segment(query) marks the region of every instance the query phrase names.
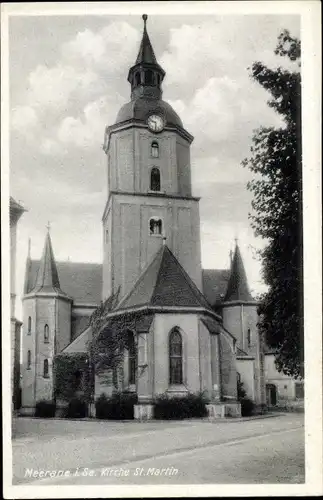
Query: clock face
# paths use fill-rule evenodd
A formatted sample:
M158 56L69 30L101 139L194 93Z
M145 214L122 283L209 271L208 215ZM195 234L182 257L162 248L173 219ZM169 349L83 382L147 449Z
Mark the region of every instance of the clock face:
M149 129L154 132L159 132L163 130L164 126L164 121L162 117L159 115L154 114L150 115L147 122L148 124Z

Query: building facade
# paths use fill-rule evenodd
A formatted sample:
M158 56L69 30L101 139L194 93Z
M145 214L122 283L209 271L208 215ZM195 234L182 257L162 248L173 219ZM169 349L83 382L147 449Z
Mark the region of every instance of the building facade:
M25 209L10 196L9 214L10 218L10 305L11 327L11 381L12 401L13 409L16 410L20 404L20 353L21 341L20 336L22 323L15 317L16 289L15 281L16 279L16 251L17 235L17 224Z
M262 347L257 330L257 304L251 296L238 244L229 270L201 270L199 199L192 196L190 150L193 139L174 110L162 98L162 84L165 73L157 61L146 28L146 19L144 15L144 29L137 59L129 69L130 101L121 108L114 123L105 129L104 150L107 157L107 200L102 219L103 229L104 261L102 265L82 264L55 261L49 232L46 237L43 255L39 262L27 259L24 302L24 355L23 408L33 408L37 400L53 398L52 360L56 354L86 353L93 334L89 318L101 301L106 307L102 335L109 335L112 329L123 328L130 341L118 376L108 371L96 375L95 394L111 393L115 387L138 393L137 417L153 416L153 399L160 394L183 396L188 393L205 392L215 411L219 408L239 414L237 399L237 377L241 378L250 397L259 405L265 402Z

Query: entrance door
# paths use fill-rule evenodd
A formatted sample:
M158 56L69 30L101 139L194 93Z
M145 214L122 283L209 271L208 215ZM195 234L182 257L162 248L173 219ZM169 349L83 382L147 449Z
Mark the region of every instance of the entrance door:
M267 404L270 406L275 406L277 403L277 389L275 385L273 384L267 384L266 387L267 400Z

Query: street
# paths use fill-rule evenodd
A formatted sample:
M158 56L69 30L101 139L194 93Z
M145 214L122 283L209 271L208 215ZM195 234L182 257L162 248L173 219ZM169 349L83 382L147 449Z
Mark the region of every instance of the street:
M303 415L293 413L266 418L238 420L163 422L152 421L146 423L130 422L43 420L21 418L16 421L16 437L13 442L13 484L51 485L158 484L240 484L301 483L305 481Z

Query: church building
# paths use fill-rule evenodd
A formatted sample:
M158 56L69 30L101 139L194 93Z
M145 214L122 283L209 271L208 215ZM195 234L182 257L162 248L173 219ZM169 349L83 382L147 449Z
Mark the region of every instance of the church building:
M105 309L103 334L123 325L129 338L129 347L124 357L120 383L123 390L136 392L139 400L134 414L138 418L153 418L153 400L157 395L164 394L179 396L204 391L210 401L210 413L239 415L240 407L237 401L237 379L241 380L248 395L257 404L264 404L265 394L262 343L257 330L257 304L250 293L239 247L237 241L229 270L201 269L199 198L192 196L190 152L193 137L184 127L180 117L162 97L162 83L166 73L157 61L146 28L147 16L143 15L144 29L136 62L129 70L130 101L121 107L114 124L106 127L103 149L107 157L107 199L102 218L102 229L104 252L103 264L56 262L49 231L46 236L43 253L40 262L27 258L23 308L23 349L22 410L27 412L41 399L52 399L54 389L52 362L56 354L87 353L92 336L91 317L101 303ZM111 376L95 375L95 398L102 393L111 394L115 384Z

